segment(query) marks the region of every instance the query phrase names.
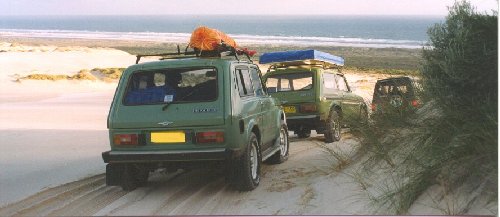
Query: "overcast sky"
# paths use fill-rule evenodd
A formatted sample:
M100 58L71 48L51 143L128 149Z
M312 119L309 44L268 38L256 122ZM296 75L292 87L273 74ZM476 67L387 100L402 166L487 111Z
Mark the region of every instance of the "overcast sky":
M0 0L0 15L173 15L186 14L209 15L216 14L220 15L229 14L256 15L447 15L447 6L453 5L454 0ZM498 10L498 4L496 0L471 0L472 4L476 6L479 11L491 12L492 9Z

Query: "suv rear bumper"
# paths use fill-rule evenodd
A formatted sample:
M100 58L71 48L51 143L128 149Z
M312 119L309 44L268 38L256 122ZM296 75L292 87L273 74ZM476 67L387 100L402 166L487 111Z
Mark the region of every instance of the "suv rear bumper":
M102 153L102 157L105 163L141 163L164 162L176 162L203 161L210 161L227 160L236 158L241 155L241 150L226 149L222 148L220 149L206 150L184 151L108 151Z
M306 115L302 116L286 116L287 120L286 120L288 128L291 129L297 129L301 128L310 129L316 129L323 128L324 126L324 122L320 120L320 116L318 115Z

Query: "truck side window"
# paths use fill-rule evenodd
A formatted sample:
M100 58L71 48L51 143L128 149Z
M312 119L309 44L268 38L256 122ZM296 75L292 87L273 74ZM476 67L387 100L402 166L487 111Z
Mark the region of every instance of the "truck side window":
M259 71L255 68L251 67L250 70L251 77L252 79L253 89L255 90L255 94L258 96L260 96L264 95L264 93L261 80L259 75Z
M343 76L339 75L337 75L337 82L339 90L347 92L349 91L347 85Z
M323 75L324 83L325 93L333 93L338 90L338 87L335 79L335 75L333 74L324 73Z
M236 74L238 82L238 85L240 96L245 96L254 95L252 81L250 77L249 70L245 68L237 68L236 70Z

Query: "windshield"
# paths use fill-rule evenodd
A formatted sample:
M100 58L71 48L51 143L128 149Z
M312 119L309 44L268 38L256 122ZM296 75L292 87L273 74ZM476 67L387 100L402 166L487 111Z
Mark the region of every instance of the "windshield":
M124 105L163 104L175 102L189 102L214 101L217 97L217 71L213 68L184 68L182 69L169 69L150 71L137 72L132 75L127 85L126 93L124 99Z
M308 90L312 88L312 84L313 80L312 77L312 73L308 72L304 72L300 73L286 74L273 75L269 76L266 81L266 88L276 88L276 91L279 92L293 91Z

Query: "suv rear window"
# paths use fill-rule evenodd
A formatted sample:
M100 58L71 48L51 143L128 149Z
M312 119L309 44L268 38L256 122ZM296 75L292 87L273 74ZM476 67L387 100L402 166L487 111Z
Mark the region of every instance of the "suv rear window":
M409 96L413 95L413 91L412 87L411 82L407 81L389 81L385 82L380 82L376 84L375 91L375 95L377 96L398 95L405 96Z
M127 85L126 93L123 101L125 105L161 104L175 102L189 102L214 101L217 97L217 72L215 68L183 68L179 69L169 69L150 71L144 71L133 73Z
M276 88L277 92L296 91L304 90L308 90L312 88L313 79L312 78L312 73L308 72L304 72L302 73L285 74L273 75L269 76L266 81L266 87L271 88Z

